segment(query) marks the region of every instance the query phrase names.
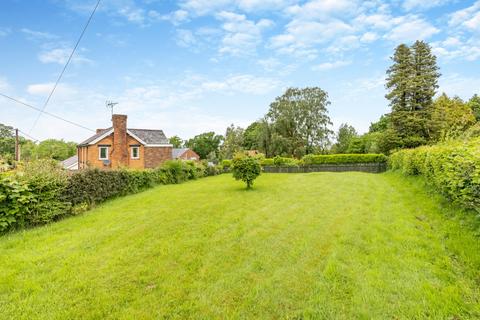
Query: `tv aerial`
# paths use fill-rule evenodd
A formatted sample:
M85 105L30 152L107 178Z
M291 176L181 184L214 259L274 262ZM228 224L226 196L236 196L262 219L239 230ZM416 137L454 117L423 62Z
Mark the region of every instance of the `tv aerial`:
M107 109L108 107L111 111L112 116L113 114L113 112L114 106L118 104L118 102L115 102L108 100L105 103Z

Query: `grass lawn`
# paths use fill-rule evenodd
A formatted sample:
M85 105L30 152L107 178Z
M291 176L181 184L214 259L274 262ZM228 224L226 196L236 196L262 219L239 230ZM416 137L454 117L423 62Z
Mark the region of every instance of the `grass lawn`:
M111 201L85 214L43 227L0 237L0 319L149 319L153 318L238 319L480 319L480 239L462 213L453 211L436 197L428 194L418 181L406 179L394 174L336 173L312 173L308 174L264 174L256 182L253 191L244 191L244 185L225 175L177 185L161 186L139 194Z

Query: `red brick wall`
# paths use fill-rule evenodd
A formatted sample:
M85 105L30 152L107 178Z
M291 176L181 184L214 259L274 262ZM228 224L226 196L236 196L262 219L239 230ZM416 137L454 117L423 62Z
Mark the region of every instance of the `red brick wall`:
M172 158L172 147L145 147L144 150L145 164L145 168L154 168L158 166L162 163L167 160L171 160Z

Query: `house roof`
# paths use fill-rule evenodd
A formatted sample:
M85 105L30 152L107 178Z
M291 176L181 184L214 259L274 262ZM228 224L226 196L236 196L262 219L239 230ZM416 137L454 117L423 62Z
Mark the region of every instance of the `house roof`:
M62 165L65 169L69 169L70 168L78 163L78 156L76 155L62 161Z
M148 145L170 144L169 143L169 141L162 130L139 129L138 129L129 129L126 131L132 133L139 138Z
M162 130L140 129L127 129L127 133L129 134L138 140L140 140L139 142L143 144L152 146L169 144L169 141ZM107 134L107 136L111 130L112 132L112 127L105 129L96 134L89 138L79 144L79 146L86 146L94 143L103 136Z
M177 159L178 158L188 150L190 149L188 148L173 148L172 151L172 157L173 159Z

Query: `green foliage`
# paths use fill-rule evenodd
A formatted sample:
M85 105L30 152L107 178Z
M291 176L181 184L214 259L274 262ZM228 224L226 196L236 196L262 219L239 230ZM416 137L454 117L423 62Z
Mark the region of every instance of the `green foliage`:
M2 156L13 155L15 151L15 140L13 132L13 127L7 126L3 124L0 123L0 155Z
M344 123L339 128L336 137L337 142L336 142L332 148L332 153L362 153L362 151L360 152L354 152L348 151L350 147L352 140L357 137L357 133L354 127Z
M67 184L68 177L66 172L62 169L56 161L52 160L38 160L26 163L22 172L18 172L18 179L26 184L33 195L33 199L28 205L29 214L25 217L25 221L28 226L34 226L48 223L57 219L70 209L70 203L65 199L64 194Z
M169 139L169 143L173 145L173 148L179 148L183 147L184 143L184 141L178 136L173 136Z
M327 108L330 103L328 99L328 94L320 88L315 87L300 88L289 88L283 95L278 97L270 104L270 108L265 118L270 128L268 129L271 152L266 152L265 154L285 155L298 157L307 154L326 150L330 140L329 139L332 132L329 128L331 124Z
M476 121L475 116L471 108L458 97L449 98L444 92L440 97L437 98L429 109L429 116L428 127L429 137L431 142L435 142L458 137L462 135L468 128L475 124Z
M66 142L62 140L51 139L47 139L39 143L35 151L35 157L38 159L53 159L61 161L66 159L76 154L77 150L76 143L72 142Z
M273 165L278 166L296 167L300 165L301 163L300 161L294 158L283 157L279 156L275 156L273 159Z
M406 175L420 175L424 177L426 181L445 196L467 208L474 209L480 212L480 139L476 138L469 141L457 141L431 146L425 146L414 149L408 149L399 151L391 155L389 161L389 165L391 169L400 171Z
M232 161L231 169L233 174L233 177L237 180L241 180L246 183L248 190L253 186L253 181L260 175L261 171L261 167L259 159L253 157L241 155L236 155Z
M206 132L208 133L203 133L194 137L194 138L188 140L185 144L186 147L190 148L197 153L200 157L202 159L212 158L211 154L213 153L215 157L218 157L219 147L223 139L222 135L217 135L213 132Z
M468 101L467 105L471 108L471 109L476 119L476 121L479 121L480 123L480 96L476 94Z
M10 230L22 227L25 225L25 218L29 212L29 204L34 200L33 196L26 183L14 180L10 177L4 177L0 176L0 233Z
M408 148L426 144L429 139L429 110L432 104L432 100L438 87L439 69L436 63L436 57L432 54L430 45L422 41L416 41L410 48L403 43L397 47L392 58L393 63L387 71L387 81L386 86L389 91L385 97L389 100L392 111L389 116L389 120L388 129L384 129L384 133L388 130L394 131L387 134L385 141L384 146Z
M243 150L244 140L244 130L240 127L235 127L232 123L226 130L226 131L223 143L220 149L220 159L231 159L235 153L239 152L239 151Z
M265 158L260 161L261 166L273 166L274 164L274 159L272 158Z
M175 184L207 176L219 174L223 172L220 166L210 166L205 163L175 160L168 161L158 168L146 170L107 170L91 169L79 171L69 175L66 171L59 167L57 162L52 160L39 160L26 163L25 167L12 177L8 178L0 176L0 232L30 226L45 224L57 220L63 216L75 215L93 206L112 198L138 192L160 184Z
M231 164L232 164L232 160L228 159L225 159L221 161L221 165L225 168L230 168Z
M305 165L326 164L342 164L365 163L386 163L388 158L382 154L335 154L333 155L307 155L302 158L302 160Z

